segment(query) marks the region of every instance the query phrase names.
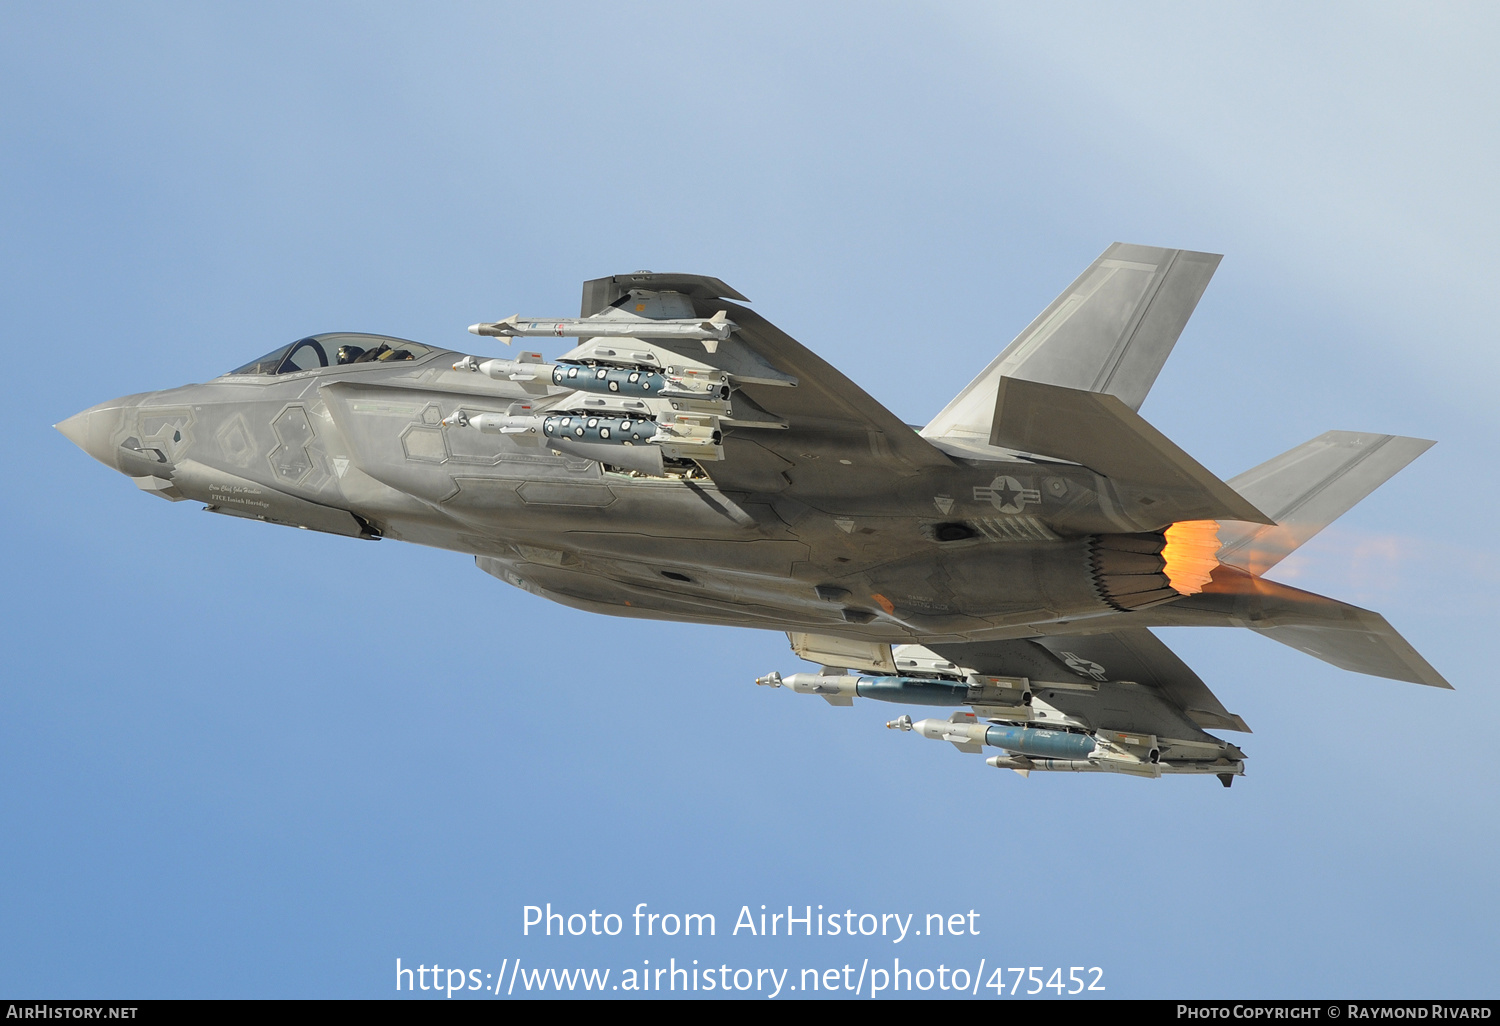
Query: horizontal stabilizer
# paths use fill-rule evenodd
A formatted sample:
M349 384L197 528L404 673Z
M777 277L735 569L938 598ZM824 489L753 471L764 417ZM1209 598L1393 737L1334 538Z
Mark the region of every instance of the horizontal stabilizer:
M1148 493L1153 513L1160 513L1165 521L1206 519L1246 521L1259 524L1275 523L1254 505L1188 455L1115 396L1012 378L999 380L989 444L1079 463L1119 484Z
M1340 627L1294 626L1258 629L1257 633L1346 670L1381 677L1447 689L1453 688L1380 614L1350 605L1339 603L1358 616Z
M1223 525L1219 560L1261 575L1347 511L1435 443L1426 440L1381 434L1329 431L1230 480L1235 490L1275 519L1274 526Z
M1239 599L1233 606L1233 622L1340 668L1375 676L1449 689L1451 685L1377 612L1249 574L1228 566L1216 569L1212 583L1204 592L1187 600L1189 604L1206 604Z
M983 440L1001 377L1011 377L1115 395L1132 411L1140 407L1222 258L1214 254L1114 243L923 429L923 436Z
M1379 613L1254 575L1231 565L1219 565L1203 592L1146 609L1105 615L1054 625L1030 625L1026 630L1043 629L1049 639L1066 640L1078 634L1143 627L1198 627L1213 626L1246 628L1350 671L1442 688L1452 687ZM957 661L951 646L929 645L933 649ZM988 642L984 644L1012 644L1016 642Z

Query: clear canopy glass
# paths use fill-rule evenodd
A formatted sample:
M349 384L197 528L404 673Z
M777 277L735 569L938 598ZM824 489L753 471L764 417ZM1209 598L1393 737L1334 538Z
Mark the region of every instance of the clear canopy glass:
M228 373L232 375L273 375L311 371L324 368L366 363L386 363L413 360L432 352L431 347L395 337L358 333L327 333L299 339Z

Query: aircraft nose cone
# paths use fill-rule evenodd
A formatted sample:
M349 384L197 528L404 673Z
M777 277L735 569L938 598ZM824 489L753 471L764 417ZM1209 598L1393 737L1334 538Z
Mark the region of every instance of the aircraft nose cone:
M54 427L73 443L86 451L88 450L88 426L90 418L90 411L82 411L54 425Z
M114 435L122 421L125 400L112 400L76 414L54 425L56 429L81 449L100 462L116 470L120 470L115 453Z

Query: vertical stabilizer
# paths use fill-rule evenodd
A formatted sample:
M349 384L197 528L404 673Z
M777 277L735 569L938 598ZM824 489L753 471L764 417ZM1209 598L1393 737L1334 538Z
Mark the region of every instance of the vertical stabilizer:
M921 431L924 436L968 439L982 445L988 436L999 381L1007 377L1114 395L1133 411L1140 407L1220 261L1220 255L1114 243Z
M1270 526L1274 521L1228 484L1220 480L1113 395L1005 377L996 382L992 429L986 435L991 445L1078 463L1108 478L1128 497L1123 512L1160 526L1177 521L1206 519L1247 521Z
M1363 499L1435 443L1428 440L1381 434L1329 431L1228 481L1233 489L1276 521L1275 525L1225 524L1220 533L1219 561L1259 575L1269 569Z

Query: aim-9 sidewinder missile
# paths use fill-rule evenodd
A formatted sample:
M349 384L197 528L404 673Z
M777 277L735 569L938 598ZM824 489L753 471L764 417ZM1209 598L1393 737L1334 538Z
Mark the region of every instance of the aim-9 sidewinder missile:
M513 337L646 338L672 338L697 340L716 344L707 347L712 352L717 343L727 339L737 326L727 319L727 313L721 310L708 319L694 318L653 319L639 318L586 318L528 319L515 315L496 322L473 324L468 329L472 334L496 337L506 340Z

